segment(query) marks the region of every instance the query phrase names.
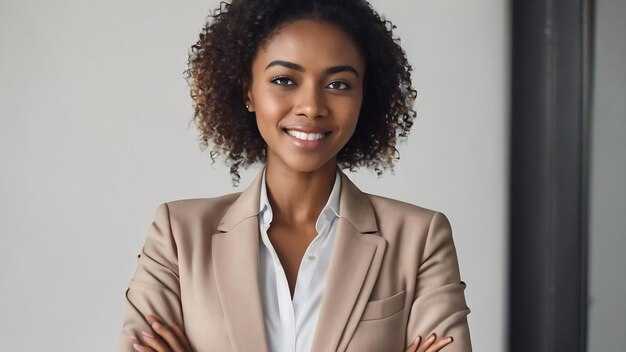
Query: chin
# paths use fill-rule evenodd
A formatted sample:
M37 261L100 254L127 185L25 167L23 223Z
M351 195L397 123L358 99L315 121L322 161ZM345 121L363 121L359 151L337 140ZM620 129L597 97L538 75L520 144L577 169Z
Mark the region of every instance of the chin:
M316 171L329 166L329 164L336 165L335 158L331 158L327 160L322 160L318 158L298 157L293 157L289 160L286 160L286 165L293 170L299 172L304 173L308 173Z

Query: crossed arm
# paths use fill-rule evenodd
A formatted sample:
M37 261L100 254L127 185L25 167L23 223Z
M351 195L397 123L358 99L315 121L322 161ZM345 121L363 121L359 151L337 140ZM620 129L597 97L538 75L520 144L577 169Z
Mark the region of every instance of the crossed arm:
M176 323L169 325L154 315L148 315L147 320L152 329L150 332L142 331L141 342L135 338L134 349L139 352L192 352L191 345L184 333L184 330ZM431 335L428 339L423 339L419 336L408 346L405 352L436 352L452 342L452 338L448 336L438 341L435 335Z
M160 351L185 352L192 351L192 346L185 335L182 323L182 313L176 247L171 231L168 204L162 204L156 211L155 220L151 225L139 260L137 269L126 293L126 317L118 349L125 352L132 346L137 351ZM406 331L415 331L415 336L411 343L406 347L405 352L437 352L445 347L444 352L472 352L466 316L469 312L463 292L465 285L460 279L455 247L452 241L451 227L444 214L435 213L430 224L422 262L419 267L414 299ZM158 306L166 308L156 310L153 300L156 296L161 301Z

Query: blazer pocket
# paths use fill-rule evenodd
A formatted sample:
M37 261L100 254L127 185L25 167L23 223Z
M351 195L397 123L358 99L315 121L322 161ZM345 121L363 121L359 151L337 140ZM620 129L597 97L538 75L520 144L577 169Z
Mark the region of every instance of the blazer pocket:
M400 292L389 297L373 301L368 302L360 320L362 321L369 320L373 320L385 318L390 316L400 311L404 308L404 304L406 292L405 290Z

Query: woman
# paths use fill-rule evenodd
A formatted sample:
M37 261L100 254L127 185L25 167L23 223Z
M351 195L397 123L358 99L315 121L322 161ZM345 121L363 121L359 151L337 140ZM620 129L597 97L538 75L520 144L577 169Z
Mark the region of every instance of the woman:
M379 172L394 165L397 138L408 135L415 113L412 109L415 96L404 51L393 37L390 23L381 19L364 0L313 0L235 1L216 11L191 50L189 71L196 120L204 146L213 143L212 159L222 153L229 164L234 183L239 181L238 168L258 162L266 165L245 191L216 198L172 201L159 206L139 259L136 272L126 293L126 315L118 350L157 351L435 351L471 351L464 294L449 222L442 213L362 192L340 171L366 166Z

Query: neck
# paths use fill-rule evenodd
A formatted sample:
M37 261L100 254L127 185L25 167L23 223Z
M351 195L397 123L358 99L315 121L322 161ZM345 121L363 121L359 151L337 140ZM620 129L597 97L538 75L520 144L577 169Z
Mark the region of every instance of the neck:
M331 160L318 169L310 172L302 172L285 167L281 167L268 158L266 173L266 186L275 221L285 224L293 224L314 223L328 200L333 187L337 169L336 158Z

